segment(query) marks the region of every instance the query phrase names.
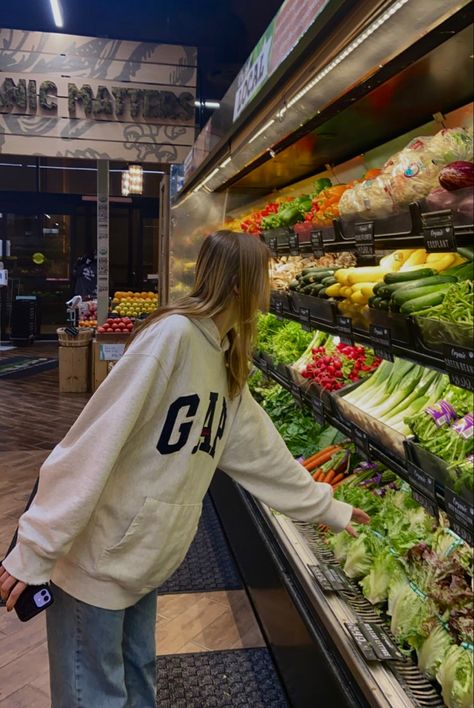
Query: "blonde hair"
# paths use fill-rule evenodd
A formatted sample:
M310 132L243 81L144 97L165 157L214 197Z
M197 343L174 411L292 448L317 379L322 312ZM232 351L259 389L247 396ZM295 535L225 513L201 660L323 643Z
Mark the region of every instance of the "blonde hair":
M237 322L228 334L230 346L225 354L226 358L229 393L232 398L240 393L248 377L250 368L250 358L255 336L257 313L259 309L268 309L270 289L269 278L269 249L257 237L246 234L227 231L219 231L206 237L202 245L197 259L194 284L190 294L158 309L137 327L132 337L154 322L170 315L179 314L194 318L212 318L233 303L237 302Z

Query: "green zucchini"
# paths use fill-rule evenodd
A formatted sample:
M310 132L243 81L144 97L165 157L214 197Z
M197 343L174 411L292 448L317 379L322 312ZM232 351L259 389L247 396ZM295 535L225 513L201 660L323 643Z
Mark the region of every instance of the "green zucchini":
M317 282L321 282L324 278L333 276L334 270L329 270L328 269L319 272L309 273L302 278L301 281L306 284Z
M326 287L322 286L324 287L319 291L318 296L319 297L323 298L328 297L330 297L326 295Z
M474 247L472 246L465 246L463 247L459 247L458 246L457 251L462 257L466 258L470 261L474 261Z
M307 267L309 268L305 268L301 271L301 275L303 276L314 273L318 273L324 272L330 270L328 267ZM331 271L334 272L334 270Z
M403 304L400 308L400 313L407 315L415 314L425 309L439 305L442 303L445 297L445 292L438 291L434 293L413 299Z
M384 281L380 281L375 284L373 288L373 293L374 295L378 295L379 290L386 285Z
M320 282L326 287L330 287L329 286L337 283L338 282L333 276L329 276L325 278Z
M290 282L289 287L290 290L297 290L299 286L299 282L298 280L294 280Z
M301 288L300 288L299 292L303 294L310 295L313 287L313 284L311 283L305 286Z
M392 297L392 302L393 302L400 306L409 301L432 293L445 292L451 286L445 282L444 284L431 285L410 289L406 289L395 293Z
M369 307L375 308L377 303L382 299L378 297L375 295L371 295L373 296L369 297L368 302Z
M453 275L437 275L397 284L387 285L379 290L379 294L383 297L393 297L400 292L404 292L427 286L432 286L444 284L451 284L457 282L458 278Z
M380 303L378 305L378 309L388 311L390 307L390 305L389 300L385 299L381 299Z
M437 274L437 271L430 268L422 268L411 271L388 273L384 276L384 281L387 285L399 283L403 283L409 281L432 276Z
M459 282L466 280L474 280L474 262L470 261L462 265L462 266L455 274Z

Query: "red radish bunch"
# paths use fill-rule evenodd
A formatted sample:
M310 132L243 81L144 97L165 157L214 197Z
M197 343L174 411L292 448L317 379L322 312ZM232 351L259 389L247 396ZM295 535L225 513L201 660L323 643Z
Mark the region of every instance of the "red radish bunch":
M116 318L108 318L102 327L98 327L97 332L100 333L112 333L116 334L125 333L130 333L133 329L133 323L131 319L127 317L120 317Z
M303 377L312 381L330 391L338 390L344 386L360 380L376 369L381 362L380 358L374 355L372 351L361 346L353 346L340 343L333 350L322 346L312 349L313 361L306 366L302 373Z

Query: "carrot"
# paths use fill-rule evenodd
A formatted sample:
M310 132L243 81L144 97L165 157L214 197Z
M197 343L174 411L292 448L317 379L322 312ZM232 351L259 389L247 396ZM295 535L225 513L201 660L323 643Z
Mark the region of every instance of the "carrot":
M322 468L318 468L312 475L314 481L319 481L320 477L322 476L323 472Z
M331 468L325 477L324 480L325 483L331 484L332 481L336 475L335 470Z
M312 464L317 461L321 456L325 456L327 454L332 453L341 448L337 445L331 445L325 449L316 453L308 458L303 462L303 466L307 467L307 465ZM331 455L329 454L328 459ZM327 460L322 460L325 461Z
M319 456L314 458L311 462L307 462L303 465L307 470L311 472L316 468L329 461L337 450L333 449L327 448L327 450L323 451Z
M344 473L339 473L333 478L331 483L333 486L337 484L339 482L343 480L345 476Z

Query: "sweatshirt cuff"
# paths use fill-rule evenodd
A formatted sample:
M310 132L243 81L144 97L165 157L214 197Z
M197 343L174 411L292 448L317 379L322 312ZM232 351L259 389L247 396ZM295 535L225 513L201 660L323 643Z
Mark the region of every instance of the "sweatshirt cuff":
M344 530L350 522L352 517L353 507L349 504L333 499L329 507L322 515L318 516L318 523L324 524L330 527L334 531L338 532Z
M26 583L30 585L38 585L49 582L55 562L41 557L28 547L19 541L7 557L2 561L2 565L7 571L11 575L18 580Z

